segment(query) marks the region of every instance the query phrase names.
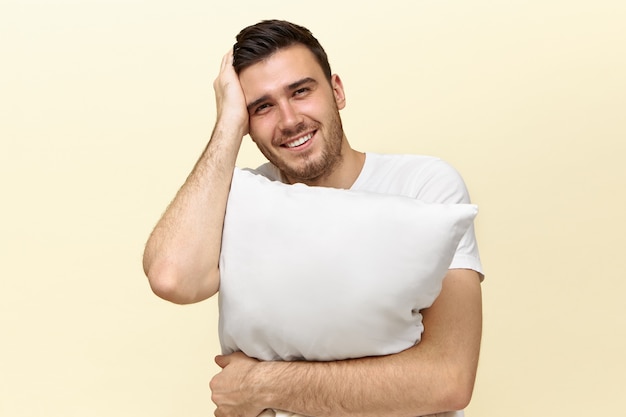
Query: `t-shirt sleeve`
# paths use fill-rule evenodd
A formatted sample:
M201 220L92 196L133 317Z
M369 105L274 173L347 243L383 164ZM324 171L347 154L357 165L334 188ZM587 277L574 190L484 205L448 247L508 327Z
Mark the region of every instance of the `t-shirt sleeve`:
M454 204L465 203L471 203L471 199L464 180L456 169L446 162L440 159L434 159L422 170L422 184L418 193L417 198L425 202ZM474 225L472 225L463 237L458 245L456 253L450 266L450 269L471 269L477 271L483 280L484 275L477 244Z

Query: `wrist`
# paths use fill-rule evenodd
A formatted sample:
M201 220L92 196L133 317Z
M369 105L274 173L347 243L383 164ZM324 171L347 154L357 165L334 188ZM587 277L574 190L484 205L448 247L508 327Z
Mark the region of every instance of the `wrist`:
M217 120L214 128L214 132L219 132L220 136L231 137L241 139L248 133L248 122L246 118L243 122L238 116L232 115L221 115Z
M276 408L280 402L278 396L280 392L280 378L282 367L289 364L285 362L275 361L260 361L250 371L246 380L247 385L246 389L251 393L253 403L258 405L265 409L272 408Z

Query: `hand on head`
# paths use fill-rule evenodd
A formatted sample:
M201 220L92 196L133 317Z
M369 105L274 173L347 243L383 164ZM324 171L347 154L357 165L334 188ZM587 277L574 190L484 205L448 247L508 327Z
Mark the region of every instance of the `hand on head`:
M215 92L217 116L217 124L221 123L225 123L230 127L235 127L242 130L242 136L248 133L248 114L245 97L238 76L233 67L233 52L232 49L225 54L222 60L220 71L213 84Z

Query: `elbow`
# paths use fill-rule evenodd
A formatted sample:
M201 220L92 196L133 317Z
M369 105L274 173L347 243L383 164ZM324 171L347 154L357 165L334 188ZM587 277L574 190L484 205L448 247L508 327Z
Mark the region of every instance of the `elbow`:
M473 386L472 388L465 386L458 386L448 390L444 400L444 405L443 409L454 411L458 410L462 410L466 408L470 403L472 396L473 390Z
M473 393L476 374L475 370L459 369L451 370L447 377L442 390L441 401L441 409L450 410L464 410L470 403Z
M175 277L161 272L150 272L145 275L147 275L151 289L155 295L167 301L178 304L189 304L191 301L180 292L180 285Z
M163 299L176 304L189 304L197 302L207 298L213 294L206 291L202 291L197 285L192 285L186 275L177 269L172 263L162 262L160 265L156 263L148 264L144 263L144 271L148 279L150 287L154 294Z
M164 266L160 266L153 265L149 267L144 267L144 271L148 279L150 287L154 294L163 299L178 304L187 304L184 295L181 290L182 282L171 269Z

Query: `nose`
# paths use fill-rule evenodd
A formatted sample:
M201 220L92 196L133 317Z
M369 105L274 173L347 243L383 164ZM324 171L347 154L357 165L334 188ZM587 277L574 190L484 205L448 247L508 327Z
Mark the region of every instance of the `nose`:
M279 104L279 113L280 117L278 125L279 129L284 130L290 130L302 122L302 117L297 110L290 101L286 100L285 102Z

